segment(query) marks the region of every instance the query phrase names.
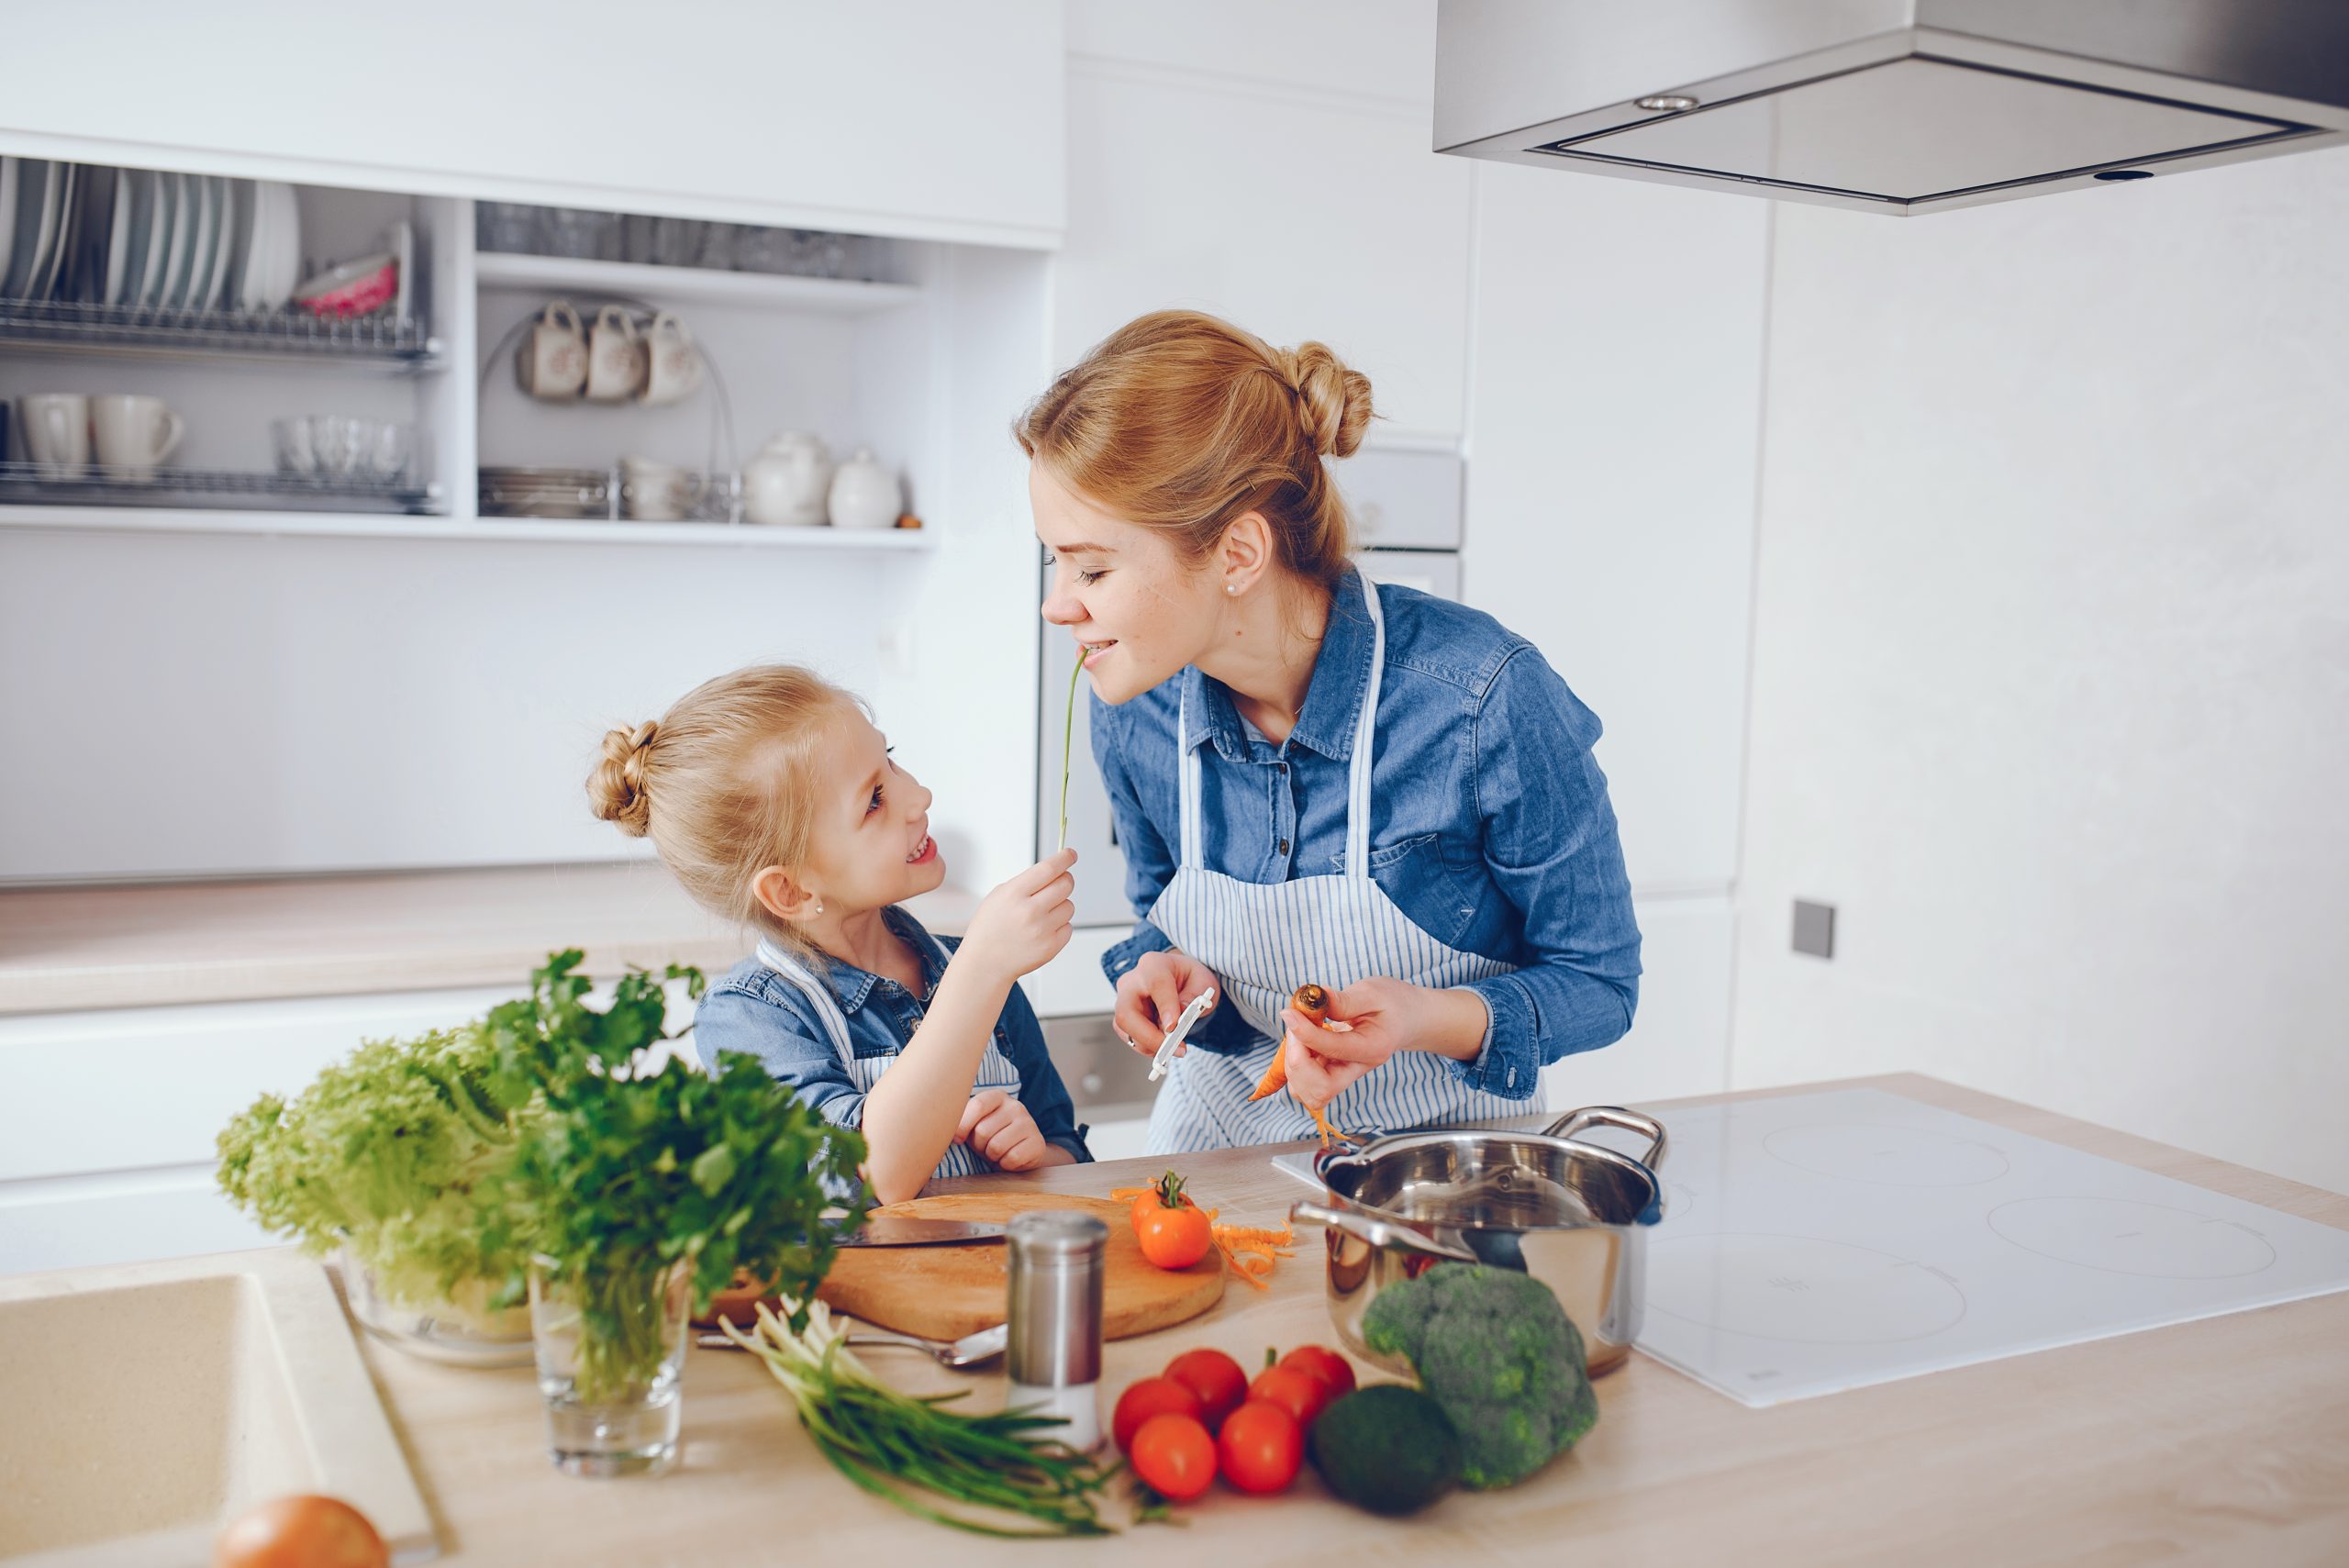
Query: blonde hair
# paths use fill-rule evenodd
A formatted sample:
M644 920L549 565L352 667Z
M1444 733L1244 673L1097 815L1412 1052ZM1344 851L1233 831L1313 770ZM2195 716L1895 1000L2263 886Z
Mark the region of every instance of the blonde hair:
M1017 421L1012 434L1023 451L1063 484L1124 520L1167 534L1188 562L1202 561L1232 522L1252 509L1270 523L1283 567L1297 577L1330 589L1346 572L1353 541L1346 509L1320 459L1352 455L1373 416L1370 383L1317 341L1283 350L1218 317L1193 311L1162 311L1136 317L1062 373Z
M763 931L805 957L813 951L804 935L761 905L751 884L767 865L798 866L807 859L814 813L816 770L833 720L862 706L855 697L801 667L772 665L749 667L706 682L675 703L659 720L608 730L586 787L594 815L634 837L651 836L663 862L697 904L721 917Z

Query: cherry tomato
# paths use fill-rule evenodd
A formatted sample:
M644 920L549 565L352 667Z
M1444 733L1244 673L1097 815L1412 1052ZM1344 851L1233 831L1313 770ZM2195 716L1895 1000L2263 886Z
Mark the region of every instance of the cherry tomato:
M1333 1397L1322 1380L1297 1367L1275 1365L1260 1373L1249 1388L1248 1398L1252 1401L1267 1401L1285 1408L1302 1429L1308 1429Z
M1135 1473L1149 1486L1173 1502L1194 1500L1207 1490L1216 1475L1216 1444L1202 1423L1194 1417L1163 1412L1144 1421L1134 1435L1130 1458Z
M1304 1453L1303 1428L1287 1408L1268 1401L1251 1397L1225 1420L1216 1441L1221 1474L1241 1490L1260 1495L1285 1491L1297 1474Z
M1181 1414L1204 1422L1204 1406L1197 1393L1188 1385L1165 1376L1141 1379L1129 1386L1119 1398L1113 1412L1112 1433L1119 1451L1130 1453L1136 1430L1152 1417L1167 1413Z
M1210 1432L1219 1429L1223 1421L1248 1396L1248 1378L1237 1361L1220 1351L1204 1348L1184 1352L1167 1364L1163 1376L1190 1387L1204 1406L1202 1418Z
M1205 1213L1195 1207L1168 1208L1162 1206L1145 1210L1136 1227L1141 1251L1149 1262L1164 1270L1186 1269L1203 1258L1213 1244L1212 1227Z
M389 1557L385 1545L364 1514L338 1499L315 1494L279 1497L257 1506L230 1523L216 1540L213 1561L217 1568L388 1568Z
M1331 1403L1354 1390L1357 1382L1353 1367L1342 1356L1324 1347L1308 1345L1293 1350L1281 1357L1278 1365L1302 1371L1322 1382L1327 1390L1327 1402Z

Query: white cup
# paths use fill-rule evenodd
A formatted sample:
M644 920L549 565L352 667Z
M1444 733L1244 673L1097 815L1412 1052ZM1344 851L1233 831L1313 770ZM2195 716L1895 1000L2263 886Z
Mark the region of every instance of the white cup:
M517 377L523 390L533 396L551 400L570 400L579 395L587 377L587 358L585 339L577 313L568 300L551 301L521 342L517 356Z
M141 395L106 395L91 399L91 424L97 460L101 464L131 472L142 479L177 450L185 433L184 420L159 397Z
M670 312L657 312L644 339L647 365L640 401L648 405L664 405L681 400L701 386L706 373L701 354L681 320Z
M620 402L635 395L645 377L645 346L631 317L624 308L616 305L603 306L588 333L587 369L584 396L590 401Z
M39 466L45 478L72 477L89 463L91 455L90 400L83 395L28 395L18 398L19 439L28 458Z

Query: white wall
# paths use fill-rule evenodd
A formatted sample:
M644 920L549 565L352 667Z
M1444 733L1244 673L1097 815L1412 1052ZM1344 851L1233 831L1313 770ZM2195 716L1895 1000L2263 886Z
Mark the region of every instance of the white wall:
M1909 1068L2336 1189L2349 1189L2349 1026L2339 980L2349 929L2349 440L2348 151L2332 150L1900 222L1792 205L1775 208L1768 390L1732 1067L1739 1087ZM1789 902L1798 895L1839 906L1832 962L1789 954Z

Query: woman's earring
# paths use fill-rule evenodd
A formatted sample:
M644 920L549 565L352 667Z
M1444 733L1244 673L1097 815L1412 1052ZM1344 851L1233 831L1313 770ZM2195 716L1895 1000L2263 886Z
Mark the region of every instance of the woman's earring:
M820 917L824 911L824 906L820 900L816 904L815 910L816 916Z
M1227 595L1237 595L1238 589L1236 585L1229 582L1225 584Z

